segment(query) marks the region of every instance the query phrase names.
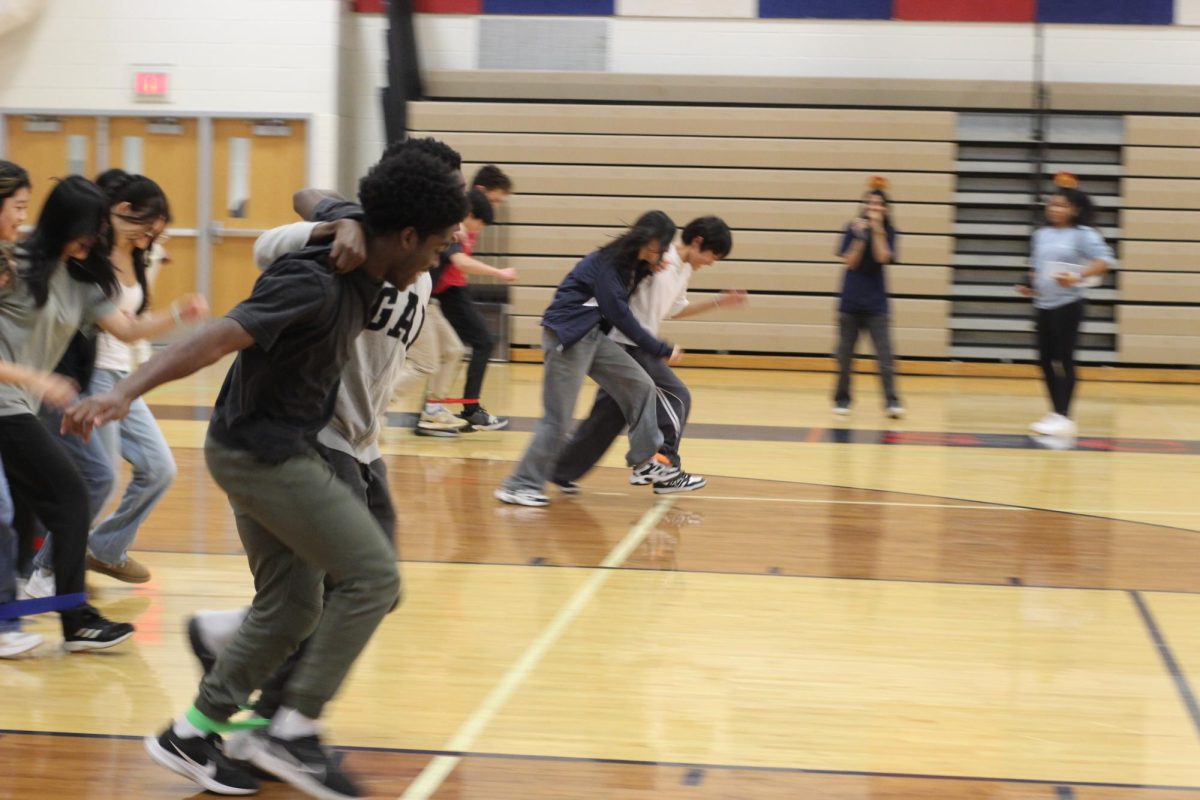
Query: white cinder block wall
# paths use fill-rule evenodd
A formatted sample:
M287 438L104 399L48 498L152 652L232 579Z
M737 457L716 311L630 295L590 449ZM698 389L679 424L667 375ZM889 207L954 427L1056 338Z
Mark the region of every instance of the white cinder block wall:
M338 0L50 0L35 21L0 38L0 107L10 109L108 111L154 108L165 113L305 114L313 117L312 181L351 190L355 179L376 159L384 144L379 92L386 79L386 20L382 15L347 14ZM1023 80L1031 76L1034 32L1030 25L749 19L746 0L621 0L620 12L637 15L605 19L608 71L638 74L696 74L926 79ZM1200 85L1200 0L1179 0L1179 26L1050 26L1046 28L1047 77L1053 81ZM480 29L487 19L460 15L419 15L417 26L421 62L426 69L475 69L479 64ZM131 97L131 67L136 64L171 64L172 102L161 106L138 105ZM544 18L512 17L535 27ZM537 43L513 41L515 50Z
M267 116L274 114L311 114L313 150L310 167L315 183L333 186L338 174L338 46L343 10L338 0L50 0L36 20L0 38L0 108L73 111L156 110L166 115L230 112ZM133 102L132 75L134 64L171 65L170 103L152 105Z

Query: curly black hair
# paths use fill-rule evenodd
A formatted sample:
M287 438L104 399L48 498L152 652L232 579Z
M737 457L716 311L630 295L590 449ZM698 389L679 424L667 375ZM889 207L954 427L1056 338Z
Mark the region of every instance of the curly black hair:
M402 149L397 155L382 159L359 183L359 199L364 211L366 229L372 235L382 235L411 227L423 238L461 222L467 214L468 204L457 170L450 169L444 162L417 149Z
M410 149L418 150L436 158L454 170L461 170L462 164L462 157L456 150L440 140L429 137L416 137L397 141L390 144L385 150L382 156L381 161L395 156Z

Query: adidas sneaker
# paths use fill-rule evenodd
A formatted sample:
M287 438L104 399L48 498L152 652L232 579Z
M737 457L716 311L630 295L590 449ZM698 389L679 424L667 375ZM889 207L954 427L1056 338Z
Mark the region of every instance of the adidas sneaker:
M63 622L64 630L64 648L69 652L79 652L104 649L120 644L130 638L134 632L132 624L113 622L104 617L94 608L88 605L78 612L68 612L64 614Z

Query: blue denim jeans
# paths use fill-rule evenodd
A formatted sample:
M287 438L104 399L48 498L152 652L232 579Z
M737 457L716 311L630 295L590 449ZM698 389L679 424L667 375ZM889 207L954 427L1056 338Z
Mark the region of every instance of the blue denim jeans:
M170 449L145 401L140 398L132 402L127 418L98 427L88 444L71 435L64 439L88 487L90 507L94 516L103 509L111 495L118 456L124 459L132 466L132 477L116 510L96 525L89 536L88 549L96 559L110 565L123 563L141 525L170 486L176 474L176 466ZM91 381L88 394L99 394L109 391L126 373L97 368ZM39 568L50 568L50 536L34 561Z
M0 605L15 600L16 559L17 543L16 534L12 527L13 513L13 504L7 481L0 467ZM0 620L0 634L21 630L20 620Z

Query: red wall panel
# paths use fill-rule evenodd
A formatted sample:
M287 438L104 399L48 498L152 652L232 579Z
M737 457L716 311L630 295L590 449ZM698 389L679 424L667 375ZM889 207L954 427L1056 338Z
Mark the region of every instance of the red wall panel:
M414 11L418 13L463 14L482 14L482 0L414 0Z
M905 20L939 21L1031 22L1035 19L1037 0L895 0L894 18Z

